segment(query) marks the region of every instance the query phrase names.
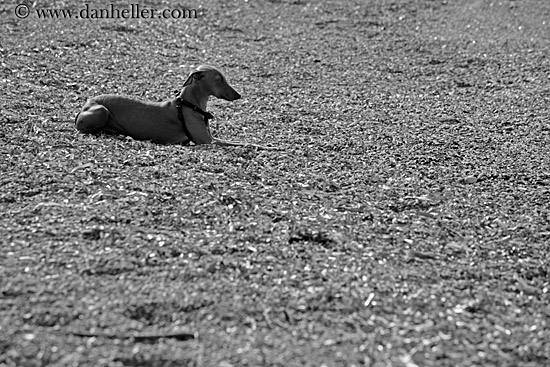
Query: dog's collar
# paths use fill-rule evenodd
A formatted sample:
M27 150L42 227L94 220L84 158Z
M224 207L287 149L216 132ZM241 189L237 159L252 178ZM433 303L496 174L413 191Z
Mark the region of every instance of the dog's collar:
M186 126L182 110L182 107L185 106L190 108L194 111L200 113L204 118L204 122L208 127L208 120L215 118L211 113L204 111L199 107L185 100L180 97L177 97L176 102L177 113L178 119L182 125L185 134L193 143L197 144L195 140L192 137L189 131Z
M182 105L190 108L194 111L200 113L204 117L206 124L209 120L214 118L214 116L210 113L202 110L200 107L185 100L180 97L177 97L176 101L176 105L178 109L178 114L180 113Z

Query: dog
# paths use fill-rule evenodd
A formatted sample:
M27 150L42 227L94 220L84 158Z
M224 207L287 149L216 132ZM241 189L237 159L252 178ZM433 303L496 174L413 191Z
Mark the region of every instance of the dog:
M208 120L214 117L205 110L210 96L229 101L235 101L242 96L229 85L223 73L217 68L207 65L201 65L191 72L184 84L182 90L176 98L162 102L149 102L111 94L102 95L89 99L75 118L75 125L77 130L83 133L96 133L120 134L132 137L137 140L150 140L155 143L164 144L188 144L193 141L196 145L211 144L225 146L249 146L264 149L272 148L254 144L227 141L215 138L211 134Z

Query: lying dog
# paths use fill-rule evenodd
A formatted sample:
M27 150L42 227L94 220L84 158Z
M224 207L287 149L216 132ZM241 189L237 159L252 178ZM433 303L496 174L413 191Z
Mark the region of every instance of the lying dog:
M205 112L209 97L212 96L229 101L233 101L242 97L230 86L221 71L211 66L201 65L190 74L177 98L162 102L147 102L116 95L102 95L89 99L75 118L76 129L84 133L97 133L101 132L126 135L138 140L151 140L156 143L167 144L187 144L191 141L197 144L212 144L226 146L249 146L266 149L270 148L258 145L220 140L212 137L209 127L208 120L212 118L212 114Z

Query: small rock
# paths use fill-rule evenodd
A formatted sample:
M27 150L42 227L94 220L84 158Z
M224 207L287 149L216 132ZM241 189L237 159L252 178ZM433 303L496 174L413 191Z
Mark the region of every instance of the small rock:
M467 176L463 178L462 178L461 182L465 184L472 184L477 182L478 181L477 177L473 176Z

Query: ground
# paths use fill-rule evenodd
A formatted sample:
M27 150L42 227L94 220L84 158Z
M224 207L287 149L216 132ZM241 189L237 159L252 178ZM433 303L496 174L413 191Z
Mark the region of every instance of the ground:
M46 8L83 10L84 4L71 1L36 1L25 19L15 17L16 4L0 3L0 112L0 366L212 366L216 367L265 366L550 366L550 2L545 0L459 1L428 0L326 1L315 0L191 1L184 6L197 10L197 19L40 19L35 11ZM277 152L252 148L165 146L123 137L83 135L74 130L73 118L88 97L103 93L117 93L156 101L171 99L192 68L203 62L221 67L243 98L236 102L210 101L214 134L221 138L281 147ZM135 1L145 8L181 9L179 2ZM128 8L130 2L113 0L113 7ZM89 8L107 6L89 2Z

